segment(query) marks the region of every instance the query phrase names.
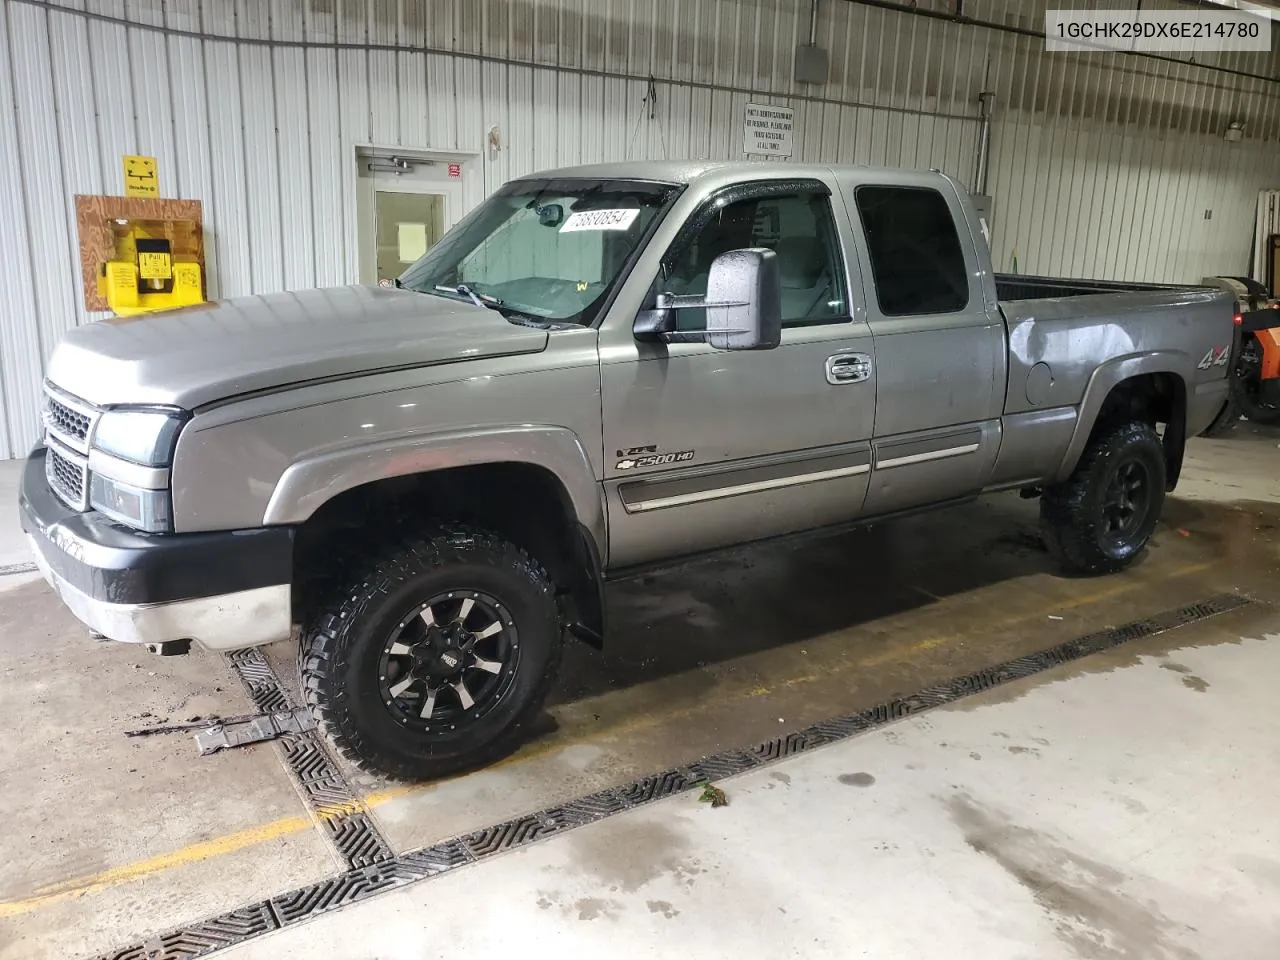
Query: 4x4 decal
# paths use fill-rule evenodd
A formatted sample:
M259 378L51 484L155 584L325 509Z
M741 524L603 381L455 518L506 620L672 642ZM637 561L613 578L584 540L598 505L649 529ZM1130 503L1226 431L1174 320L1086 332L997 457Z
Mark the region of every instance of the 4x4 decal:
M1223 366L1227 364L1229 357L1230 347L1212 347L1205 355L1197 365L1198 369L1205 370L1209 369L1213 366Z

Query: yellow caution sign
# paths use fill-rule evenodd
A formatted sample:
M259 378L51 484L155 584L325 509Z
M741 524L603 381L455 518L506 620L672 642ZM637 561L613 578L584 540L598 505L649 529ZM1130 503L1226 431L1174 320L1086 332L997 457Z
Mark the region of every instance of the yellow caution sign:
M148 197L155 198L159 196L157 164L155 157L130 155L123 155L125 195L132 197Z
M140 277L145 280L168 280L172 275L172 262L169 254L161 252L139 252L137 257L138 261L138 272Z

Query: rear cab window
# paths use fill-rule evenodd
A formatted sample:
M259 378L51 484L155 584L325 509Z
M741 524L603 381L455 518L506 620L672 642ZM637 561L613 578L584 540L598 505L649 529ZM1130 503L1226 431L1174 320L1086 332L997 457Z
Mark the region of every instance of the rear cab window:
M855 201L867 246L877 304L885 317L957 313L967 308L970 298L969 278L955 222L945 197L935 188L886 185L861 185L854 190Z

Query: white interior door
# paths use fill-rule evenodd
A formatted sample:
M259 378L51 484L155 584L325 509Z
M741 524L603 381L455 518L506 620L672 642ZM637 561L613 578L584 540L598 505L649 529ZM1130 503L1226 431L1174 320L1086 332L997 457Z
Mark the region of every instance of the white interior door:
M437 241L464 214L462 180L441 175L438 164L424 165L402 175L361 175L359 185L358 223L359 271L361 284L389 284Z

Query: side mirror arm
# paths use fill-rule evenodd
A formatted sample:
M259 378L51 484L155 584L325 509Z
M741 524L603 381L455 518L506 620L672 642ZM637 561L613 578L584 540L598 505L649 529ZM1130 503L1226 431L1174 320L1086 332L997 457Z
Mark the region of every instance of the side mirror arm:
M654 309L640 311L633 326L634 338L641 342L680 343L706 343L706 331L680 331L676 329L676 319L678 310L702 308L706 305L705 297L698 295L678 295L661 293L656 296L656 305Z
M725 306L739 306L735 303L709 303L703 295L679 295L663 293L657 295L655 308L639 311L633 326L633 332L636 340L642 342L683 343L707 343L709 334L704 330L680 331L676 329L676 318L678 310Z
M655 309L641 310L637 315L633 325L633 334L637 341L650 343L667 342L667 338L675 332L675 310L659 306Z

